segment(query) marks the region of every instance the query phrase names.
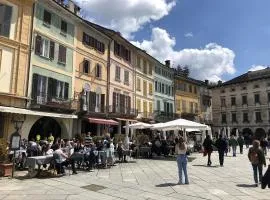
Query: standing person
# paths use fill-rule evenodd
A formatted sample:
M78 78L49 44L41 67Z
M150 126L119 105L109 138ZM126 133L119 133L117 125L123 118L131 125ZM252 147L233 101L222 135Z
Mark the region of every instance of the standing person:
M240 150L240 154L243 154L243 151L244 139L242 135L240 135L237 139L237 141L239 145Z
M235 136L232 136L229 142L232 147L233 155L233 157L236 157L236 151L238 144L237 139L236 141Z
M204 150L208 156L208 160L207 165L210 166L211 166L212 162L211 161L211 153L213 152L213 148L212 144L213 146L213 141L211 140L210 135L207 135L203 143Z
M256 140L254 140L252 144L253 144L253 147L250 148L248 153L248 157L252 165L253 169L253 174L255 183L258 188L258 171L259 173L259 180L260 184L262 180L262 175L263 165L266 166L266 162L264 153L263 152L260 147L260 141Z
M91 133L89 132L88 131L84 139L84 144L86 147L90 147L90 144L92 141Z
M267 155L267 151L268 141L267 142L266 138L262 138L260 142L260 145L265 155Z
M53 137L52 133L50 133L48 138L48 142L52 145L54 142L54 135Z
M218 150L219 158L220 166L223 167L224 161L224 154L227 149L227 144L225 139L221 137L223 136L221 135L219 135L219 137L216 141L215 146L216 146Z
M186 145L184 140L183 137L178 138L180 139L176 138L175 141L176 145L175 146L175 152L177 155L177 160L178 170L179 180L178 184L183 184L183 179L182 172L184 172L185 182L185 184L189 184L189 182L187 172L187 158L186 154L187 150L187 145Z

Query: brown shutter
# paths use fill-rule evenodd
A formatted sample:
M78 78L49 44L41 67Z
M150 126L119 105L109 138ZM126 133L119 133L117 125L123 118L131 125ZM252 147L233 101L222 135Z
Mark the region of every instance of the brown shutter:
M55 47L55 43L52 41L50 41L50 55L49 56L52 61L54 58Z
M40 75L36 74L33 74L32 85L32 90L31 95L33 100L36 101L37 94L38 80L38 76Z
M127 111L129 115L130 114L131 108L131 97L129 96L127 96L127 101L128 107Z
M105 109L105 94L101 94L101 112L104 113Z
M39 35L36 36L35 47L35 54L40 55L41 55L42 40L41 36Z
M113 92L113 103L112 112L115 113L116 109L116 94L117 93Z
M120 113L124 113L125 107L125 95L121 94L120 95Z

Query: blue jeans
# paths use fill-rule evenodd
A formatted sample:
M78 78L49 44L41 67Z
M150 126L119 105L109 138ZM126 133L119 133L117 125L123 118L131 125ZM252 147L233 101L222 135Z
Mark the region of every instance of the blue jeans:
M179 178L179 183L183 183L183 176L182 172L184 172L185 180L185 184L189 184L189 182L187 172L187 156L184 154L179 154L177 157L178 172Z
M262 167L263 169L262 165L258 164L252 164L253 170L253 174L255 183L258 183L258 171L259 173L259 181L261 184L262 178Z

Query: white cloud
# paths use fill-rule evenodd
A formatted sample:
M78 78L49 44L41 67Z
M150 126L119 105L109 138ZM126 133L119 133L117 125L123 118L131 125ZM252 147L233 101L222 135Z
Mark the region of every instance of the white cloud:
M267 66L259 65L252 65L250 69L247 71L256 71L261 70L267 68Z
M175 38L170 36L166 30L157 27L152 29L152 33L151 40L144 40L141 42L131 42L135 45L147 51L151 55L156 58L161 62L168 59L173 61L174 67L180 64L181 66L186 65L190 66L190 76L202 80L207 79L211 81L215 81L222 80L222 76L225 74L235 74L234 60L235 56L234 52L230 49L219 45L215 43L211 43L207 44L204 48L198 49L184 49L178 51L174 49L176 42Z
M94 22L121 32L122 35L127 38L132 38L132 33L135 33L147 23L158 20L169 14L171 10L176 4L176 0L75 0L79 5L82 9L82 15L89 19L95 20Z
M184 37L188 38L192 38L194 36L192 32L187 32L189 33L185 33L184 36Z

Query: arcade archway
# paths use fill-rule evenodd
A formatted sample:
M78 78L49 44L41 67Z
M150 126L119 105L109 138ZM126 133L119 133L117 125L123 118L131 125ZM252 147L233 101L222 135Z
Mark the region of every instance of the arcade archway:
M47 139L51 132L55 139L56 138L61 137L61 127L58 122L54 119L49 117L42 117L35 122L30 131L28 136L28 140L35 139L36 139L36 135L38 134L40 135L42 140L46 137Z
M266 137L266 133L264 129L262 128L257 128L255 132L255 138L260 140L261 138L265 138Z

